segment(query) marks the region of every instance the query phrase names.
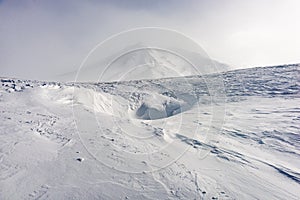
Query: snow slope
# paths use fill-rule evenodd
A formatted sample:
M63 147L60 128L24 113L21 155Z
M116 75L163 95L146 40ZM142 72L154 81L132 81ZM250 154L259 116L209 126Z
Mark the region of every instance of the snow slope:
M1 78L0 93L0 111L1 115L0 138L0 199L300 199L300 143L299 122L300 118L299 99L299 65L280 66L232 71L220 74L149 80L142 80L106 83L61 83ZM217 76L224 81L224 88L213 87Z
M229 66L212 59L203 54L182 49L176 49L172 48L168 49L162 49L138 43L134 45L119 50L107 56L102 56L103 52L99 53L95 53L90 56L77 71L72 72L60 75L58 80L67 81L72 81L76 80L82 82L88 82L121 81L164 78L184 76L199 75L216 72L225 71L229 69Z

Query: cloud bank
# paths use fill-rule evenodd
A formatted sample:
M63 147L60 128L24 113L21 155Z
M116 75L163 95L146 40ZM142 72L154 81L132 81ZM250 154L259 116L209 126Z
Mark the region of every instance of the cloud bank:
M141 1L137 0L127 1L116 0L112 1L106 0L98 1L94 0L80 1L73 1L69 0L63 1L19 1L1 0L0 5L0 76L6 76L36 79L54 79L60 74L75 70L79 67L80 63L90 50L97 44L113 34L129 29L139 27L148 26L162 27L177 30L192 38L200 44L206 51L213 58L237 68L300 62L299 50L300 44L300 28L298 24L300 17L298 10L300 3L296 0L279 1L281 0L243 1L234 0L214 1L204 0L198 1L194 0L190 1L169 0L165 1Z

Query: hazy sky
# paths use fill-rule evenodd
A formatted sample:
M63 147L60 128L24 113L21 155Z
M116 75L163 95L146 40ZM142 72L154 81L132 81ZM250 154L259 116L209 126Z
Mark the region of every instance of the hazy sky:
M147 0L101 0L48 0L0 0L0 76L7 76L40 79L48 79L60 74L77 69L83 59L95 45L113 34L129 29L139 27L160 27L177 30L197 41L206 51L210 57L230 65L234 68L239 68L300 62L300 0L185 0Z

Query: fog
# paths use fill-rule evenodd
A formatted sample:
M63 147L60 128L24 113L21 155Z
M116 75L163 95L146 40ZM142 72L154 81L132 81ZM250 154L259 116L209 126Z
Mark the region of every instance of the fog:
M177 0L157 1L140 1L136 0L130 1L95 1L91 0L83 1L28 1L1 0L0 5L0 76L5 76L35 79L54 79L64 73L77 70L81 62L92 48L110 36L129 29L140 27L161 27L176 30L195 40L207 53L212 58L230 65L232 69L300 62L299 50L300 44L300 28L299 24L300 16L298 9L300 5L299 1L295 0L282 1L278 0L267 0L241 1L235 0L213 1L181 1Z

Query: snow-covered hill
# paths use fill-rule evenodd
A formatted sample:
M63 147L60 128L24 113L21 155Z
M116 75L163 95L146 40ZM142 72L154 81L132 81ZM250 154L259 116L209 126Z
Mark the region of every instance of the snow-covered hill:
M218 74L149 80L141 80L105 83L61 83L1 78L0 93L0 199L300 199L300 142L299 123L300 119L299 98L299 65L288 65L240 70Z
M89 56L87 60L83 64L79 70L64 74L59 76L59 79L63 81L70 81L91 82L89 81L97 82L125 81L132 80L153 79L184 76L200 75L224 71L228 70L230 66L211 59L203 53L192 52L182 49L163 49L140 44L136 44L115 52L106 57L102 55L103 51L98 57L99 53L95 53Z

